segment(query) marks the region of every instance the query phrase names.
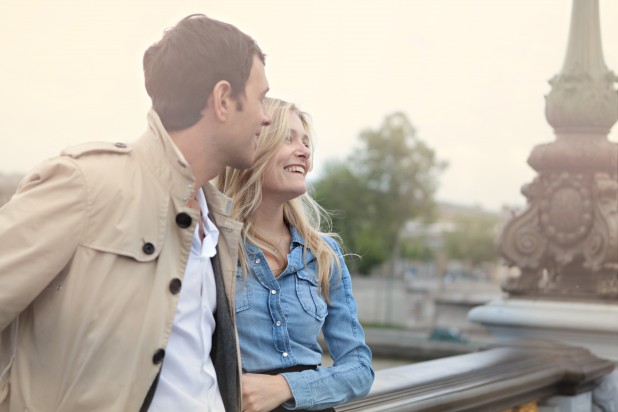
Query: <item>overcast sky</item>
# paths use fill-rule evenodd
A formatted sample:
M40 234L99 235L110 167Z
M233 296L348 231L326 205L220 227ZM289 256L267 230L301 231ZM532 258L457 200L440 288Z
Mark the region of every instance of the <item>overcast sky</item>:
M560 71L565 56L572 0L262 0L258 1L102 0L2 0L0 7L0 173L22 173L66 146L91 140L132 141L142 133L150 104L143 86L142 55L146 48L161 37L162 31L186 15L199 12L233 24L255 38L267 55L267 72L272 96L295 102L313 117L318 136L315 172L318 176L325 159L345 158L358 143L358 133L367 128L377 128L388 113L405 111L423 140L451 165L442 175L437 199L498 210L502 205L521 206L526 202L519 189L535 176L525 160L535 145L553 140L553 131L544 118L544 97L550 90L547 81ZM606 65L618 73L618 0L600 0L602 36ZM613 129L609 140L617 141L618 133Z

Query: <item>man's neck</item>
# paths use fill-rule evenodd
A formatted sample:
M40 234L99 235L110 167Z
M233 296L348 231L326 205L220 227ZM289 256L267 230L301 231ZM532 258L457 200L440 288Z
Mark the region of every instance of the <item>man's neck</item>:
M216 151L212 150L207 150L206 137L201 135L198 130L199 129L192 128L170 133L170 137L180 151L190 167L196 182L196 187L203 187L207 182L216 177L223 168L217 160Z

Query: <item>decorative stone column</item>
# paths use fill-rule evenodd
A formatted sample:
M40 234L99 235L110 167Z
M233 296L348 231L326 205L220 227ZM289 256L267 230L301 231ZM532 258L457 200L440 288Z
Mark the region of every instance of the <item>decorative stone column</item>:
M548 82L553 88L546 97L546 119L555 131L556 138L553 142L535 146L527 162L539 175L521 190L528 200L527 209L507 223L502 232L499 242L500 253L509 265L519 267L521 276L509 280L503 289L512 295L590 300L618 301L618 144L608 141L608 133L618 119L618 95L614 87L618 77L605 66L601 44L598 0L574 0L570 34L567 55L561 72Z
M550 80L551 90L547 97L545 114L556 135L553 142L536 146L529 156L528 163L538 174L532 182L523 186L522 191L528 202L525 209L511 218L503 227L498 242L499 252L508 265L519 269L519 275L508 279L502 287L508 297L473 309L468 315L471 320L486 325L495 335L498 341L506 342L515 339L546 339L587 348L597 355L618 362L618 144L608 140L609 131L618 119L618 94L614 85L618 78L605 64L602 51L598 0L573 0L571 23L566 57L561 72ZM608 398L613 402L618 401L618 374L614 373L615 384L599 385L606 393L596 395L596 399Z

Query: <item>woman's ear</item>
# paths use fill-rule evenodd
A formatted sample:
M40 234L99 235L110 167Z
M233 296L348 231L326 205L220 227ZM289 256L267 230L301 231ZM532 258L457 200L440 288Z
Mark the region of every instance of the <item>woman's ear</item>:
M234 103L231 94L232 89L230 83L224 80L222 80L215 84L212 94L212 104L215 116L219 121L224 122L228 119L230 112L233 108Z

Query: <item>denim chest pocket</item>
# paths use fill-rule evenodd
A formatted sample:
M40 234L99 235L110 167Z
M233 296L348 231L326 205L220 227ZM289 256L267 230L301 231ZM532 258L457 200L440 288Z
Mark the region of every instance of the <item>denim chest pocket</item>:
M252 299L251 288L248 280L242 277L242 270L238 267L236 279L235 294L235 312L239 312L251 308L252 304Z
M320 293L320 289L316 277L305 268L300 270L296 274L296 292L303 309L310 315L319 321L323 321L327 314L327 306L326 302Z

